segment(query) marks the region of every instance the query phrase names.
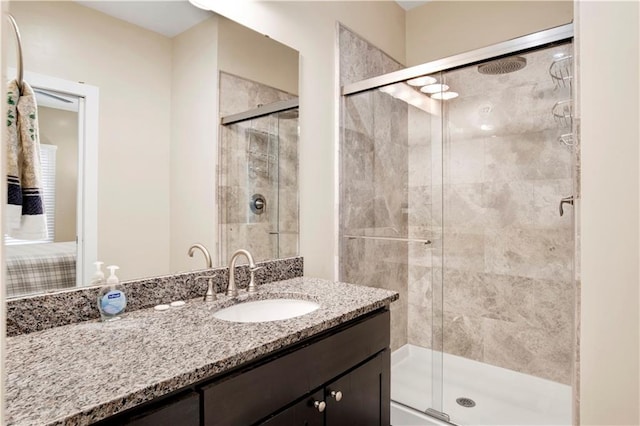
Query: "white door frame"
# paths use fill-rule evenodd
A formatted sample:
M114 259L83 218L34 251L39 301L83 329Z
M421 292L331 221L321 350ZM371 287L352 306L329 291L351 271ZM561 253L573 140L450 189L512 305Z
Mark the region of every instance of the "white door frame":
M78 107L78 176L77 213L77 247L76 270L76 286L83 286L89 283L93 272L92 263L97 260L98 231L97 233L98 159L99 87L71 81L33 72L24 71L24 80L33 87L78 97L80 99ZM15 69L9 68L8 75L15 75Z

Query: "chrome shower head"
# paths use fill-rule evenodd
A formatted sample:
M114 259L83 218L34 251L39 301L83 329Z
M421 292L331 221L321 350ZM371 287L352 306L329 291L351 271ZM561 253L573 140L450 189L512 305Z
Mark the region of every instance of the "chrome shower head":
M478 66L478 70L481 74L492 75L498 75L505 74L513 72L520 70L526 66L527 62L526 58L518 56L509 57L496 60L479 65Z

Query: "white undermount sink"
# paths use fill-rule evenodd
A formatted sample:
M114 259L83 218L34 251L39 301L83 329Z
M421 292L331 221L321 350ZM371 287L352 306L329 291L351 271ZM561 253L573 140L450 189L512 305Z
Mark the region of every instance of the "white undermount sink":
M220 310L214 313L215 318L226 321L246 323L263 322L281 320L297 317L310 313L318 309L320 305L314 302L304 300L285 298L259 300L243 302Z

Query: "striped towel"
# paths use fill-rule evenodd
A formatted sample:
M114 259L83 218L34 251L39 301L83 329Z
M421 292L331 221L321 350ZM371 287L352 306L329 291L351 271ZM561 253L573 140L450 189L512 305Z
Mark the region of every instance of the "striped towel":
M41 185L40 147L35 94L27 82L22 82L22 95L19 94L17 82L14 80L9 83L7 97L8 102L6 135L7 147L7 173L8 189L7 228L6 233L13 238L36 240L46 239L47 231L43 197Z

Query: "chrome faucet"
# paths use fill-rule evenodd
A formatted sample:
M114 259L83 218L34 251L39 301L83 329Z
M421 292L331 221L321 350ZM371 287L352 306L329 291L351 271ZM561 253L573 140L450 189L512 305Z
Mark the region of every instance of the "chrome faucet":
M249 262L250 282L247 291L250 293L257 293L257 287L255 283L255 272L263 267L256 266L252 255L248 250L240 249L233 253L229 265L229 281L226 295L232 297L238 296L238 290L235 283L235 267L238 256L244 255Z
M188 249L188 255L192 258L194 254L196 248L203 252L207 265L207 269L212 269L212 262L210 254L205 246L201 244L194 244ZM207 278L208 280L208 286L207 291L204 297L204 301L211 302L216 300L216 296L214 291L213 280L211 277L199 277L195 280Z

